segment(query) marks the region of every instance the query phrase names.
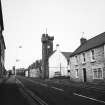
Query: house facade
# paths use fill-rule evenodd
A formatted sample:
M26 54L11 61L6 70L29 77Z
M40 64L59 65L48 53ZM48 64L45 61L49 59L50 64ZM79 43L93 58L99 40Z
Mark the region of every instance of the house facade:
M0 77L4 77L3 76L5 73L5 69L4 65L5 61L5 50L6 48L3 35L4 26L3 25L3 17L2 13L1 0L0 1Z
M41 70L42 60L36 60L35 62L31 64L25 72L25 76L28 77L41 78Z
M27 70L29 69L25 70L25 77L29 77L29 70Z
M40 72L39 68L33 68L29 70L29 77L39 78L40 76Z
M105 81L105 32L101 34L96 36L91 39L87 40L85 38L81 38L81 45L71 54L70 59L70 76L73 81L90 82L97 81L95 82Z
M59 50L59 46L56 47L58 47L56 51L54 51L54 52L49 58L49 78L52 78L58 76L67 76L70 74L68 73L69 67L68 69L69 65L69 57L71 53L69 52L62 52Z

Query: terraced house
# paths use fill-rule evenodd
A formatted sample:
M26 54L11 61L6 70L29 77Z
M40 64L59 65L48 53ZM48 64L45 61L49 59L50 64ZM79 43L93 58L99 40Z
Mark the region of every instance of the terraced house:
M6 48L3 35L4 26L3 25L3 17L2 13L1 0L0 1L0 77L3 77L3 75L5 72L4 61L5 63L5 50Z
M102 33L88 40L84 39L86 38L81 38L80 41L81 43L79 47L71 54L70 59L70 75L71 79L75 81L90 82L105 81L105 32L103 33Z

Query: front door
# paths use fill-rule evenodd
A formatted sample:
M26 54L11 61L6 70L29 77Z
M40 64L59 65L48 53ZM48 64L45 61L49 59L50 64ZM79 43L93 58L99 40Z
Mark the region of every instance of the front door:
M88 81L87 80L86 73L86 68L83 68L83 74L84 82Z

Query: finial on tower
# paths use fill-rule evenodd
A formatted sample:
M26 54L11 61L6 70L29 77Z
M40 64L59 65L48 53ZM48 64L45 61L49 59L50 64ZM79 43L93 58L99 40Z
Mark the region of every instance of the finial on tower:
M82 39L84 36L84 32L82 32Z
M46 29L46 35L47 33L47 27Z

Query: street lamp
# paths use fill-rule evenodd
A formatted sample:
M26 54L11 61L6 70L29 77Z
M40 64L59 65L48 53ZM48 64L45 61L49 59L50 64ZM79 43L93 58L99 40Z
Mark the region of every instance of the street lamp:
M21 60L17 59L16 58L16 62L19 62ZM15 69L15 77L16 75L16 67Z
M16 59L15 63L16 61L16 63L20 62L20 59ZM21 44L18 48L20 48L18 49L22 48ZM15 69L15 77L16 75L16 67Z

